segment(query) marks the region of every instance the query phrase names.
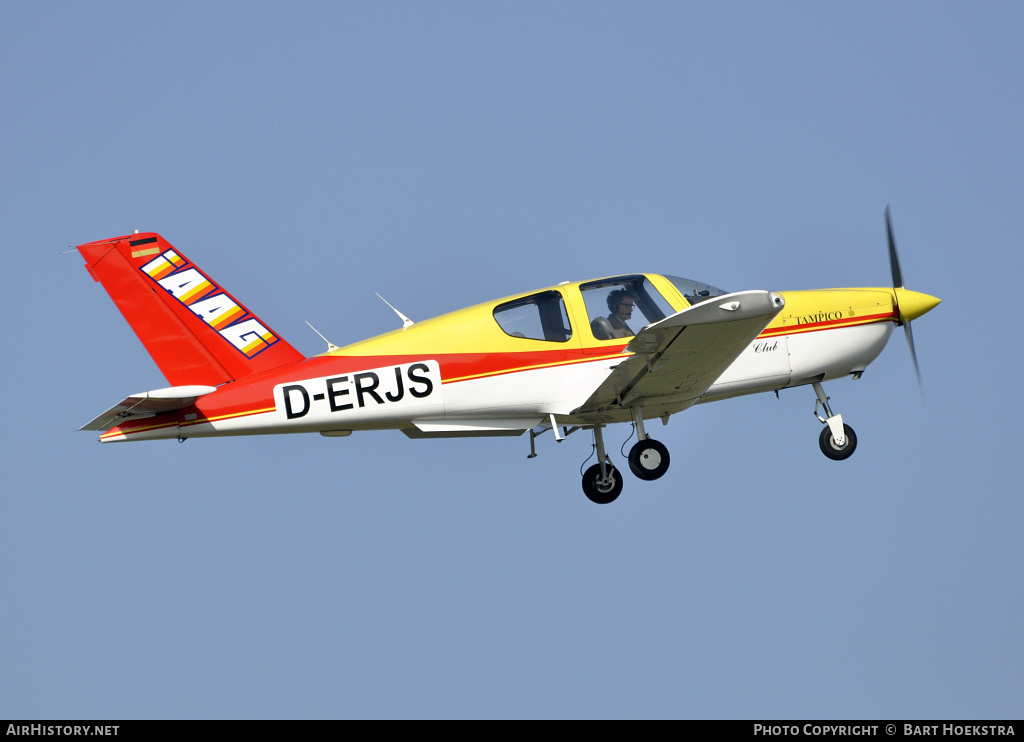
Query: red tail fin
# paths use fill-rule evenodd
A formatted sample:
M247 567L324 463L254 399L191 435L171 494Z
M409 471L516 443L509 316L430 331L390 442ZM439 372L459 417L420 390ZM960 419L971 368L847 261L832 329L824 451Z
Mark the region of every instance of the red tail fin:
M169 382L174 386L192 384L216 385L303 359L302 355L156 233L143 233L78 245L90 274L103 285Z

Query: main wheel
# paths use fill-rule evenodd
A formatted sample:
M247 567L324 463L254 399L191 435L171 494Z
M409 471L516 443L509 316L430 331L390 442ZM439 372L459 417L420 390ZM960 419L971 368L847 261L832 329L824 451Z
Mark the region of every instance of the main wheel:
M620 473L610 464L605 465L607 476L602 480L600 464L594 464L584 472L582 483L583 491L592 502L599 504L607 504L613 502L621 493L623 486L623 481Z
M824 427L819 437L819 445L825 456L833 460L844 460L850 457L855 451L857 444L857 438L853 429L848 425L844 425L844 433L846 440L845 444L841 447L837 445L828 425Z
M667 448L661 443L652 439L646 439L637 442L632 448L628 456L629 466L632 472L640 479L650 481L657 479L664 475L670 465L670 457Z

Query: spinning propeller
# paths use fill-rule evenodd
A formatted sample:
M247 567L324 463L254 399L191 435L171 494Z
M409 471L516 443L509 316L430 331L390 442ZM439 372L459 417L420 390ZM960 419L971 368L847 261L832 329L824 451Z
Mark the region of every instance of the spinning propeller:
M919 386L923 395L923 386L911 326L911 320L921 316L939 304L941 300L923 293L907 290L905 287L896 246L892 224L890 209L888 205L885 210L885 215L890 263L894 290L900 321L904 328L908 344Z

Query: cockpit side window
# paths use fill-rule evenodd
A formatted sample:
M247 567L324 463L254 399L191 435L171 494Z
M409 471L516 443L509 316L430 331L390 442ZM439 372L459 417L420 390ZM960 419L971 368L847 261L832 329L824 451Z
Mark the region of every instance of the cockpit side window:
M559 291L551 290L501 304L494 309L493 316L503 331L511 337L556 342L566 342L571 338L572 332L563 298Z
M629 338L648 325L663 319L674 311L669 304L645 276L635 274L581 284L580 289L586 305L591 328L595 338L599 340L610 340L618 338Z

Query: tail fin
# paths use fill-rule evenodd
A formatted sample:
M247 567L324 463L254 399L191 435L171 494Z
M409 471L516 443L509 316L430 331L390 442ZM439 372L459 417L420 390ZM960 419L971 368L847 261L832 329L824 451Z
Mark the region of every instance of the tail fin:
M171 385L197 384L213 386L303 359L301 354L156 233L142 233L84 244L77 246L92 277L102 284Z

